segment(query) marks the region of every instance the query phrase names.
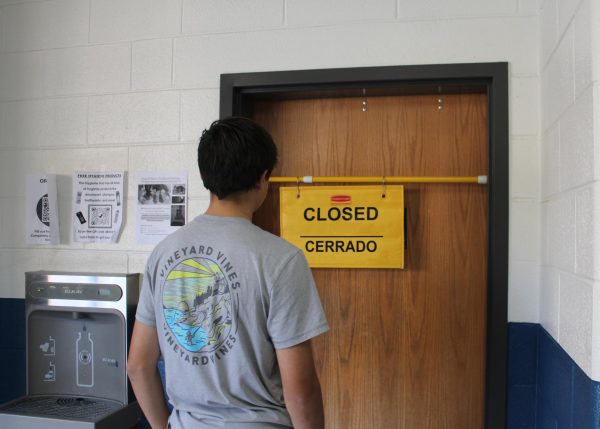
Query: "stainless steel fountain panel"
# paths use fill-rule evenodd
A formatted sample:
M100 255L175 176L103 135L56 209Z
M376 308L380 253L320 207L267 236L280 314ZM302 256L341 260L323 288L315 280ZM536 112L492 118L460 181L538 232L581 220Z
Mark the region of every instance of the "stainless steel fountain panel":
M47 428L127 428L135 424L140 414L128 383L126 370L128 347L139 291L139 274L86 274L40 271L26 274L27 397L0 406L0 428L42 427Z

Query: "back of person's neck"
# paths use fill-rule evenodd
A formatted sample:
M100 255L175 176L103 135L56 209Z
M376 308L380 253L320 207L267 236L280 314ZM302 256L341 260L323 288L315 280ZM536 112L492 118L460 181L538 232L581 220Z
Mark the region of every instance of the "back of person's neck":
M251 221L255 209L254 204L251 198L244 198L237 195L219 200L217 196L211 193L210 202L209 206L206 211L205 214L213 216L228 217L239 217L247 219Z

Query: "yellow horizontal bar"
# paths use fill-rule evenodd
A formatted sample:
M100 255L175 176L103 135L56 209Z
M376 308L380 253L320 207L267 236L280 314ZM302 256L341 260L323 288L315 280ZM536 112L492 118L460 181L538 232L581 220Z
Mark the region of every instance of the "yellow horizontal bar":
M272 177L268 180L273 183L339 183L343 182L352 183L375 183L380 184L384 183L388 184L393 183L464 183L487 184L487 176L388 176L383 177L369 176L289 176L285 177Z

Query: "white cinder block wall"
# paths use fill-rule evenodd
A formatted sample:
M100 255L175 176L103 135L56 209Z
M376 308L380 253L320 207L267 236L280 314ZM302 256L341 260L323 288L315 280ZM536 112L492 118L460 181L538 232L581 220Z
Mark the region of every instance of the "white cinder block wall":
M600 219L600 198L598 182L600 175L600 96L599 69L600 53L600 3L596 0L543 0L540 14L540 44L542 161L542 254L540 320L542 324L587 374L596 380L600 379L600 259L600 233L597 224Z
M586 29L574 24L586 17L576 2L548 1L540 20L540 0L228 0L0 0L0 298L23 298L24 270L42 269L140 272L151 247L135 245L133 174L140 170L168 170L185 168L189 171L190 215L200 214L207 205L207 195L200 183L195 162L196 141L202 129L217 117L220 73L320 68L499 61L510 62L510 250L509 321L540 322L540 207L550 221L560 225L544 260L544 324L558 334L558 308L573 312L572 327L562 318L563 325L577 331L583 317L589 328L592 314L577 312L579 299L591 304L591 245L586 230L577 234L567 226L593 209L589 157L564 147L564 132L569 129L589 152L589 137L579 125L579 111L589 115L593 99L589 76L572 72L566 89L562 85L566 68L585 70L585 66L562 65ZM118 245L78 244L70 241L70 176L77 170L126 170L130 176L127 211L123 233ZM24 180L27 173L58 173L62 244L51 247L24 245ZM544 200L541 206L540 161L540 64L553 83L542 87L554 101L544 104L544 145L555 152L544 151L544 164L569 169L578 177L544 174ZM580 256L578 269L572 260L576 250L589 252L585 264ZM589 352L589 340L583 351L576 344L569 350L579 356ZM546 291L552 284L562 284L562 293ZM592 224L583 220L578 224L591 230ZM539 35L540 21L544 28L542 44ZM585 290L585 294L568 293L578 288Z

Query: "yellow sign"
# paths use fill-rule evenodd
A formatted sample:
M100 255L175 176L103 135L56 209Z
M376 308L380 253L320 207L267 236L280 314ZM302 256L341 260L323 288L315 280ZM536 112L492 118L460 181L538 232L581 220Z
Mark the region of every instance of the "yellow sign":
M298 189L294 187L280 187L280 210L281 236L304 251L310 266L316 268L404 268L404 195L402 186L311 186Z

